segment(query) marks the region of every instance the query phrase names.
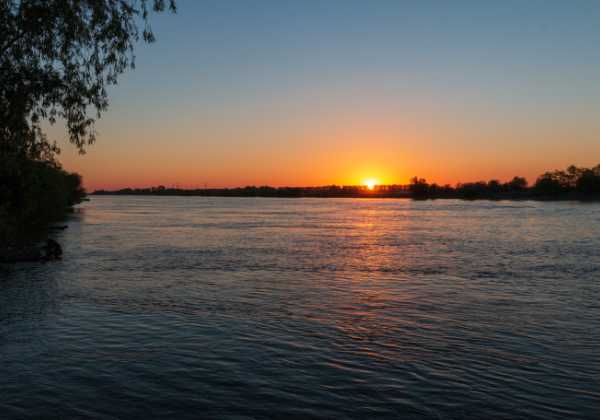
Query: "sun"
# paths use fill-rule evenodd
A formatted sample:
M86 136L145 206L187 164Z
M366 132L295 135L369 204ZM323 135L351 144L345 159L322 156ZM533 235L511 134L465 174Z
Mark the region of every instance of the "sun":
M370 178L372 179L367 179L363 181L363 185L365 185L369 190L373 190L378 183L379 183L378 180L374 179Z

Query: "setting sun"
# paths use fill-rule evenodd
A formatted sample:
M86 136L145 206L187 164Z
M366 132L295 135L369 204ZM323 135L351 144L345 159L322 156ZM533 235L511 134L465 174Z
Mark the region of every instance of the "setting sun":
M373 190L376 185L378 185L378 180L374 179L368 179L363 181L363 185L365 185L369 190Z

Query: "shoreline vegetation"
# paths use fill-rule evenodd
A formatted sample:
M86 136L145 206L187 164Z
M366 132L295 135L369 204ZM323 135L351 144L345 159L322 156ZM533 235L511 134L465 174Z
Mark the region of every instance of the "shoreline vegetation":
M423 199L464 199L468 200L483 199L493 200L512 199L557 200L600 200L600 165L590 168L582 168L572 165L565 169L547 172L540 176L533 185L529 185L526 179L518 176L505 183L496 180L461 183L454 186L429 183L424 178L412 177L410 184L376 185L371 189L366 186L341 186L335 185L312 187L290 187L250 186L234 188L215 188L193 189L170 188L162 186L143 188L128 188L117 190L96 190L91 195L141 195L166 196L258 197L305 198L400 198Z
M37 160L23 156L0 157L0 262L40 261L47 258L47 252L40 242L46 241L51 230L62 229L51 225L63 220L76 204L80 203L86 198L86 193L82 186L82 180L80 174L67 172L54 160Z
M176 13L175 0L65 1L56 2L7 0L0 3L0 146L0 262L48 260L61 255L60 245L48 238L45 248L38 244L52 227L51 223L62 220L69 208L86 198L80 175L63 170L56 158L60 150L55 142L50 141L44 131L45 125L53 125L59 121L64 123L68 139L81 153L96 140L95 122L108 107L108 87L117 84L118 76L134 66L134 46L141 40L150 44L156 39L148 23L150 14L169 10Z

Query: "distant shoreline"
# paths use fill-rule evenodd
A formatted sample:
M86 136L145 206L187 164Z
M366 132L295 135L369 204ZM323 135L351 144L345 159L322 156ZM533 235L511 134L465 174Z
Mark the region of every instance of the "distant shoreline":
M277 198L412 198L409 191L391 192L365 190L360 192L361 187L352 188L346 187L332 190L330 187L283 187L279 188L271 187L244 187L246 188L200 189L166 189L162 190L154 189L127 189L111 191L102 190L94 191L91 195L106 195L163 196L194 196L217 197L254 197Z
M531 191L478 195L467 195L458 193L450 194L415 194L409 191L395 192L384 192L367 190L355 192L343 192L307 191L303 188L293 188L291 190L287 188L282 191L278 188L273 191L237 191L240 189L206 189L198 190L170 189L163 191L150 191L143 189L108 191L104 190L94 191L91 196L144 196L167 197L211 197L264 198L323 198L394 199L428 200L449 199L457 199L470 201L475 200L487 200L491 201L510 200L559 201L600 201L600 197L596 195L590 195L573 192L555 195L541 195Z
M162 186L143 188L127 188L113 191L101 190L94 191L93 195L141 195L164 196L205 196L232 197L313 198L406 198L413 199L516 200L562 201L566 200L587 201L600 201L600 164L593 168L581 168L571 165L563 171L557 170L545 173L538 178L534 185L530 186L525 178L516 176L511 180L503 183L495 179L490 180L456 184L456 186L429 183L423 178L413 177L410 184L372 185L358 185L344 186L332 185L312 187L289 187L251 186L232 188L215 188L193 189L169 188Z

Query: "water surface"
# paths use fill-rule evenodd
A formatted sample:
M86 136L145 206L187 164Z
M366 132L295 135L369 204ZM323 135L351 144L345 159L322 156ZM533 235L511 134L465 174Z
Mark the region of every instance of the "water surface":
M418 202L408 200L161 197L95 197L69 219L69 229L56 235L66 250L63 262L0 267L0 418L362 418L383 417L426 418L597 418L600 408L600 204L439 200Z

